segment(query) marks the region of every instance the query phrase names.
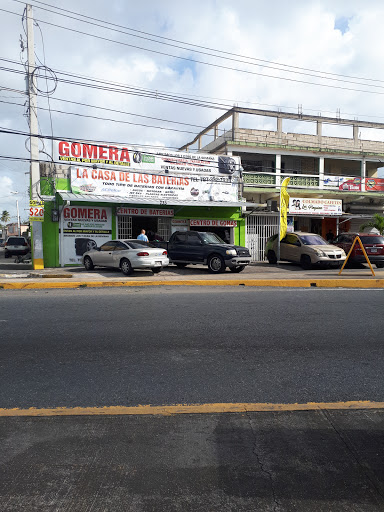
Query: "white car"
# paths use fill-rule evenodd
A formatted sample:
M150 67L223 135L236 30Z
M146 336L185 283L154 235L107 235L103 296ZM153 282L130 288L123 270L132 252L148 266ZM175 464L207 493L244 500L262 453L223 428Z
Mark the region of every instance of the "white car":
M165 249L153 247L150 243L135 239L129 240L114 240L104 243L101 247L95 248L83 254L83 263L86 270L91 270L96 266L120 268L124 275L130 275L134 269L146 269L151 270L154 274L159 272L170 263Z

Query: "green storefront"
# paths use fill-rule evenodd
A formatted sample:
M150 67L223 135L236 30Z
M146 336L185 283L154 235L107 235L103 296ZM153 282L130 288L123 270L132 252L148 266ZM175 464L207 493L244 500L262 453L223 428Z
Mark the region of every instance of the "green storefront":
M239 245L245 245L245 219L242 214L245 203L241 201L212 201L208 203L203 201L176 201L165 204L154 199L136 200L132 197L114 197L88 193L84 194L74 193L73 181L70 177L64 178L41 177L41 194L45 204L45 212L43 226L44 267L48 268L67 266L81 265L82 253L111 239L123 239L136 238L141 229L145 229L150 239L160 239L167 240L174 231L189 229L215 232L225 241Z

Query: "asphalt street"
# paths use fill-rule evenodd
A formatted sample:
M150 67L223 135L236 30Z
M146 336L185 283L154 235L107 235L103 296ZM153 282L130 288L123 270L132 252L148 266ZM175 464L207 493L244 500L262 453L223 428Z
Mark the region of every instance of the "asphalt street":
M384 397L383 362L384 290L254 289L239 286L234 288L152 288L15 291L0 290L0 326L1 330L0 361L2 384L0 391L0 407L37 407L199 403L214 402L276 402L289 403L315 401L380 400Z
M130 415L44 416L43 408L117 406L266 402L288 404L312 402L383 401L383 318L384 290L256 288L234 287L168 287L56 290L0 290L0 408L9 412L9 417L0 416L0 510L7 512L51 511L91 512L96 511L168 512L259 511L359 511L376 512L384 510L384 409L280 411L163 415ZM11 408L42 408L36 417L14 417Z

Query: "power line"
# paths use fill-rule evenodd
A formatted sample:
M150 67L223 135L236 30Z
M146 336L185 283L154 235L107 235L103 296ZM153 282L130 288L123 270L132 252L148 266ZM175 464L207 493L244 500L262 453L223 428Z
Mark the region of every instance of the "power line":
M153 34L103 20L69 10L54 6L38 0L33 0L35 3L44 5L65 13L69 13L76 16L69 16L38 5L34 5L35 8L84 23L90 23L86 20L96 21L103 24L93 23L93 25L134 37L151 41L158 44L162 44L189 51L192 49L195 53L199 53L223 59L269 68L287 72L300 74L322 78L327 78L318 75L321 74L329 75L333 80L344 81L346 77L356 80L360 80L378 82L384 82L381 80L362 77L358 77L334 73L295 66L238 54L182 41ZM208 53L200 50L208 50L225 55L225 57ZM238 58L247 59L256 62L250 62L239 60ZM123 29L124 31L118 30L115 28L111 28L107 25ZM272 66L281 66L289 69L276 68ZM19 3L25 3L21 0L12 0ZM177 45L165 42L163 41L170 41L173 43L178 43ZM150 36L158 39L153 39L143 36ZM228 56L236 57L238 59L228 58ZM85 20L79 19L78 16L85 18ZM188 46L181 48L180 44ZM202 49L196 51L195 48ZM339 78L333 78L331 77L341 77Z
M243 69L233 68L229 66L222 65L171 54L157 50L150 49L111 39L97 35L67 27L61 26L44 20L36 19L36 21L61 29L109 42L161 55L182 60L226 70L233 71L250 75L260 76L297 83L302 83L307 85L324 87L336 89L340 89L355 92L361 92L373 94L384 94L375 91L371 91L363 89L358 89L328 84L324 84L291 78L277 76ZM348 82L353 84L377 88L381 88L383 87L378 85L360 84L343 80L337 80L344 83ZM1 11L20 16L19 14L4 9L0 9ZM328 80L335 80L337 79L321 77L319 75L318 78Z

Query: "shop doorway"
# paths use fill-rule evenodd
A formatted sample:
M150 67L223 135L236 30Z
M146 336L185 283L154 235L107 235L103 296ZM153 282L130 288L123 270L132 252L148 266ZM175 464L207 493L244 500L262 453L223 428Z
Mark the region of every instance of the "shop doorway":
M146 231L149 241L156 240L165 241L169 240L171 219L166 217L136 216L118 216L118 239L135 239L140 233L143 228Z

